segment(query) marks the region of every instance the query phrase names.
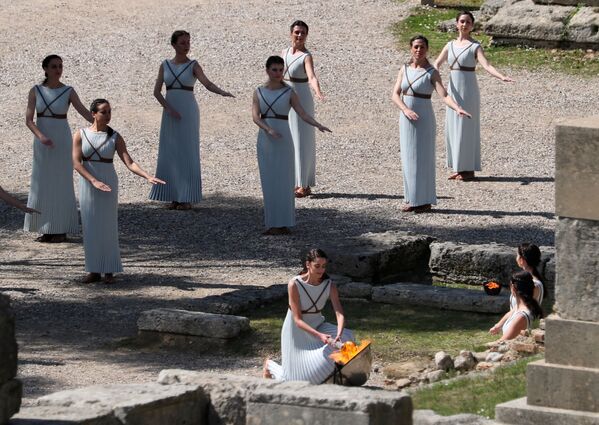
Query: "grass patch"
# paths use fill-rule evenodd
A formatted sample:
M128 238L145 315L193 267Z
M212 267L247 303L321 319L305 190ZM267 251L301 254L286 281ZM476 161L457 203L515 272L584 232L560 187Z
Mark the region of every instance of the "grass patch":
M494 46L490 44L491 38L483 33L473 33L473 37L479 41L485 50L486 55L492 64L500 68L516 68L532 70L547 69L568 74L593 77L599 75L599 54L588 54L583 50L567 50L532 48L516 46ZM431 59L437 56L447 42L455 38L455 33L444 33L437 30L437 26L440 22L451 19L455 19L458 9L441 9L422 7L416 7L408 18L392 26L392 31L398 43L398 47L403 50L407 49L408 39L417 34L423 34L428 38L430 46L429 55Z
M538 360L541 356L534 356L500 368L493 373L486 376L481 376L470 379L463 379L445 383L441 383L429 388L414 392L412 396L415 409L432 409L439 414L447 416L462 413L471 413L493 418L495 414L495 405L503 402L522 397L526 395L526 366L530 361Z

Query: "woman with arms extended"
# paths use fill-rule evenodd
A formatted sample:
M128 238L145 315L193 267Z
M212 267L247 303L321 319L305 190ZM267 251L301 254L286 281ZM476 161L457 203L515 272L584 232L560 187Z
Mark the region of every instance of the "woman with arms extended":
M457 14L456 21L458 36L456 40L448 42L433 65L438 69L444 62L448 62L450 70L450 78L448 88L449 94L461 105L472 114L472 120L463 120L449 107L447 107L445 133L447 156L447 166L455 171L448 179L468 181L474 178L475 171L481 171L480 112L480 95L475 70L477 61L489 74L505 82L514 82L511 78L505 76L498 71L489 63L479 42L470 37L474 26L474 17L471 12L464 11Z
M207 78L198 62L189 58L190 44L190 33L179 29L171 35L171 45L176 52L172 60L164 60L160 67L154 89L154 95L163 108L157 168L156 175L168 183L153 186L149 196L150 199L170 203L169 209L186 210L191 209L193 203L199 202L202 197L199 139L199 109L193 92L195 81L198 80L207 90L225 97L233 97L232 94L219 88ZM166 96L162 95L162 85L166 85Z
M135 163L129 154L124 140L121 135L108 126L111 119L111 105L106 99L97 99L92 102L90 109L93 117L93 123L89 128L81 129L74 134L72 156L74 168L80 175L79 192L85 256L85 267L88 274L82 283L93 283L101 280L101 273L105 274L104 283L114 283L113 273L122 271L122 267L118 237L118 180L113 163L115 151L130 171L144 178L152 184L164 184L165 182L150 175Z
M281 332L281 351L282 361L280 365L268 359L265 360L263 377L289 381L307 381L314 384L323 383L334 370L334 361L328 357L334 351L333 344L353 340L352 332L344 328L345 318L336 286L326 274L327 256L321 249L311 249L302 260L303 269L299 275L291 279L288 284L289 308ZM338 325L327 323L321 313L330 297Z
M295 110L301 119L323 132L330 130L316 121L304 111L299 98L292 88L286 85L283 81L284 60L278 56L270 56L266 63L266 72L268 76L268 81L254 92L252 104L252 115L254 123L259 127L257 146L258 163L263 194L266 234L271 235L285 234L289 233L289 227L295 226L295 201L293 189L294 175L294 155L293 144L287 119L291 109Z
M29 92L26 114L26 125L34 135L31 183L27 206L42 212L38 214L26 213L23 230L43 234L36 239L39 242L61 243L65 241L68 233L72 234L80 232L73 182L73 168L71 160L72 137L67 118L67 114L70 104L89 122L93 121L91 114L83 105L73 87L67 86L60 81L63 71L63 61L59 55L48 55L42 62L45 78L42 83L35 86ZM38 116L34 122L34 114Z
M24 212L32 214L39 214L40 212L34 209L28 207L17 199L8 193L0 186L0 199L7 203L9 205L19 209Z
M282 54L285 61L284 80L294 89L307 115L314 116L314 103L310 88L312 89L319 100L324 100L324 96L321 91L314 69L313 57L305 45L308 34L308 25L304 22L299 20L291 23L290 32L291 46L284 50ZM300 117L293 109L289 115L289 125L294 144L295 156L295 197L304 197L311 194L311 186L315 186L315 177L316 149L314 128Z
M436 90L448 107L452 108L461 117L470 117L469 113L462 109L448 94L441 80L439 73L427 60L428 40L421 34L410 39L411 62L401 68L393 90L392 100L401 109L400 120L400 140L401 160L403 168L404 198L406 205L402 206L402 211L419 213L430 210L432 205L436 203L435 164L435 151L436 123L431 101L432 90Z

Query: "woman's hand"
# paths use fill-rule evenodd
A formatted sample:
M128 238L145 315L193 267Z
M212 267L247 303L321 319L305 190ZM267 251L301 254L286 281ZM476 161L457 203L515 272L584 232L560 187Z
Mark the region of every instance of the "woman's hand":
M153 176L148 176L147 179L148 182L154 185L157 184L166 184L166 182Z
M402 111L407 118L412 121L415 121L419 119L419 116L412 110L408 108L407 109Z
M92 180L92 185L97 189L104 192L111 192L111 187L106 184L100 181L96 180L94 180L93 182Z
M321 93L315 93L315 98L316 96L317 100L321 102L325 102L326 101L326 97Z
M499 79L503 82L515 82L515 80L509 77L505 76L503 76L503 77Z
M275 139L279 139L282 137L280 133L279 133L275 130L273 128L269 128L267 131L267 134L273 138Z
M54 147L54 145L53 141L49 138L45 136L43 136L40 138L40 142L44 145L49 147L52 148Z
M235 96L229 92L225 91L222 91L221 96L226 97L230 97L235 98Z
M490 327L489 333L494 335L499 333L501 326L498 325L500 324L495 324L491 329Z
M169 107L169 108L166 109L167 114L176 120L180 120L181 119L181 115L174 109Z
M461 108L458 108L456 112L457 112L460 117L463 117L472 118L472 115L466 111Z
M317 127L319 131L323 132L327 132L332 133L332 131L330 129L323 125L318 125Z
M17 207L24 212L32 214L34 213L41 214L41 212L35 209L28 207L24 205L22 206Z
M341 335L337 335L334 340L333 343L336 343L341 342Z
M323 344L329 344L330 340L332 340L332 339L331 335L320 333L318 337L320 337L319 338Z

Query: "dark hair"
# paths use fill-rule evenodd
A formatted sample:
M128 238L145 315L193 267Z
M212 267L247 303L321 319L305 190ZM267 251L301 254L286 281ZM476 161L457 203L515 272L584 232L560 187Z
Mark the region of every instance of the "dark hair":
M269 56L266 62L266 65L265 65L267 69L274 64L279 64L284 65L284 59L281 57L277 55L272 55L274 56Z
M292 32L294 27L297 26L303 27L306 29L306 33L310 32L309 31L309 28L307 24L303 21L299 20L295 20L290 26L290 32Z
M322 249L314 248L309 250L303 255L301 260L302 264L302 269L300 272L300 274L306 273L308 271L306 266L306 262L312 262L319 258L329 260L327 255ZM322 277L322 281L329 278L328 274L324 273Z
M527 243L523 243L518 246L517 253L526 261L527 265L532 268L532 276L538 280L544 285L544 283L538 268L541 262L541 253L539 247L533 244Z
M96 113L98 110L99 105L105 104L109 104L111 103L107 100L103 98L98 98L93 100L90 106L90 112ZM114 130L109 126L107 126L107 130L106 131L109 136L113 136Z
M510 283L513 285L517 295L522 299L535 318L542 317L544 316L543 310L537 301L533 298L534 286L532 275L528 272L524 271L520 271L513 274Z
M456 22L458 21L460 17L464 15L468 15L471 19L474 24L475 19L473 14L469 11L465 10L460 12L459 12L456 17Z
M61 57L55 54L52 54L45 57L42 62L42 68L44 69L48 68L49 65L52 60L57 59L61 60L62 61ZM45 78L44 79L42 83L43 84L47 83L48 79L48 73L44 71Z
M423 35L415 35L417 36L413 36L409 41L410 48L411 46L412 48L413 43L418 40L422 40L425 44L427 48L429 47L429 43L427 38Z
M190 33L184 30L177 30L172 33L170 41L171 43L171 45L173 45L177 42L179 37L184 36L190 36Z

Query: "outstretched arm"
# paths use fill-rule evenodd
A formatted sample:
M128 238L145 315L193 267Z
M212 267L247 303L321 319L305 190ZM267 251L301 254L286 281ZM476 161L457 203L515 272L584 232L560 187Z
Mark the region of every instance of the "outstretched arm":
M488 73L504 82L514 82L513 79L502 74L493 66L489 62L484 53L483 49L480 45L476 51L476 57L478 61L481 65Z
M334 283L331 283L330 294L330 299L334 310L336 315L337 325L337 334L335 338L335 342L340 341L345 324L345 320L344 313L339 297L338 289Z
M82 140L80 132L76 131L73 136L72 160L74 169L84 178L90 182L96 189L107 192L110 192L111 190L110 186L98 180L83 166L82 161L83 157L82 148Z
M93 117L91 113L82 103L78 95L75 90L76 89L72 89L69 96L69 100L73 106L81 116L87 120L88 122L93 123Z
M439 72L436 70L433 71L432 81L437 92L443 99L444 103L452 109L462 117L467 116L465 117L471 118L471 114L462 109L455 101L454 99L449 96L442 82Z
M205 88L211 92L218 94L225 97L236 97L228 91L223 90L210 81L206 76L203 71L200 65L196 62L193 66L194 66L193 72L196 77Z
M123 162L130 171L144 178L149 182L153 184L165 184L165 182L149 174L144 170L136 163L132 159L127 150L124 140L120 134L118 133L116 143L116 149L117 153Z
M401 83L403 78L404 70L403 66L398 73L398 77L394 86L393 91L391 98L394 103L398 106L401 111L409 120L413 121L418 120L419 116L404 103L401 97Z
M291 99L291 105L296 112L305 122L317 128L322 132L331 132L331 130L325 126L317 122L314 118L307 114L301 105L299 98L296 93L292 90Z
M30 208L25 205L9 194L0 186L0 198L8 204L19 209L24 212L29 213L40 213L40 211Z
M325 97L321 91L318 78L316 76L314 69L313 59L311 55L307 55L304 62L305 68L306 73L309 81L309 83L313 90L318 100L323 101L325 100Z
M331 338L331 335L325 334L319 332L304 321L302 317L300 300L299 291L292 278L288 284L288 289L289 305L291 309L293 316L294 323L301 329L319 339L323 344L327 344Z
M35 87L30 90L28 95L28 99L26 113L26 125L40 142L44 145L48 147L53 148L54 144L52 140L44 135L39 129L36 125L33 119L35 112L36 100Z

